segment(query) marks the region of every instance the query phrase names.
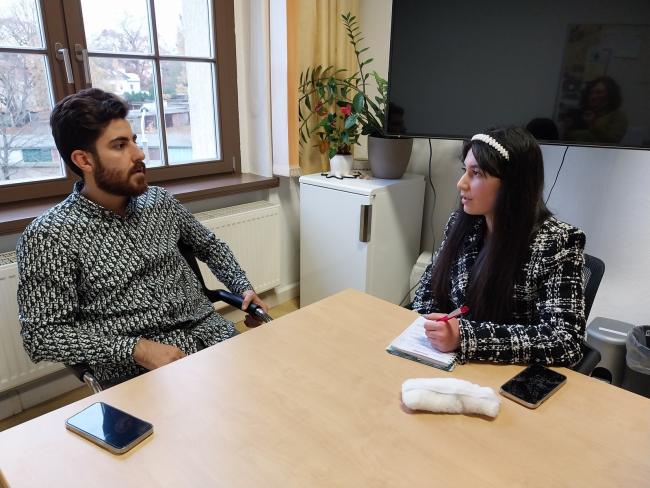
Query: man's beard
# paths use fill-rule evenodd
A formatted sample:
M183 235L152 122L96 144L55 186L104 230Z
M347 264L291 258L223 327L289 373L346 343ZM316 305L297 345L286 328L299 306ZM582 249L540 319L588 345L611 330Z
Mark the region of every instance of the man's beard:
M97 187L104 191L115 195L131 197L132 196L138 196L142 194L147 190L148 185L145 177L142 183L137 183L131 182L131 178L138 168L145 169L144 162L140 161L129 171L126 177L122 177L121 172L115 169L109 171L102 163L98 157L96 157L97 164L94 170L93 174Z

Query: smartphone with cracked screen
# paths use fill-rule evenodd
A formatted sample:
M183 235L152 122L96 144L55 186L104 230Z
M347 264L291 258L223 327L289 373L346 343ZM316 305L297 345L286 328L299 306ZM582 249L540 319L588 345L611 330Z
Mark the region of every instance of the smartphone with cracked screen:
M533 364L525 369L501 386L500 393L504 396L531 409L537 408L561 387L567 380L566 376L539 364Z

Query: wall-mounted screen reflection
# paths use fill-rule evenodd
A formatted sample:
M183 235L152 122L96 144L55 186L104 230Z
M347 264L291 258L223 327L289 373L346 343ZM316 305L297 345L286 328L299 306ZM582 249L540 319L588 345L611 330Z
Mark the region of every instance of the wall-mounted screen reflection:
M584 0L518 2L513 0L446 2L439 0L394 0L390 55L388 129L395 134L434 137L466 137L490 126L512 124L527 127L539 140L548 142L626 147L650 147L650 2L638 0L622 0L615 2L595 2Z

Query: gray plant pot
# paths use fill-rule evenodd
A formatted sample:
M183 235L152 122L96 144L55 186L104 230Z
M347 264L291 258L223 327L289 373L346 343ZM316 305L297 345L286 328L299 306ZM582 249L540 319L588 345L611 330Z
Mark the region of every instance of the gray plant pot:
M388 179L398 179L402 177L408 165L412 149L413 139L409 138L383 138L368 136L368 156L370 168L373 176L377 178Z

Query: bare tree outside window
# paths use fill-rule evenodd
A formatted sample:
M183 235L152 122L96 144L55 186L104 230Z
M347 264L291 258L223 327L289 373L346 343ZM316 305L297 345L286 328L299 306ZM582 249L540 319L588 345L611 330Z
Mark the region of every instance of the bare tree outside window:
M14 183L19 181L43 179L63 176L63 170L50 133L48 119L52 106L52 96L47 73L46 56L39 54L25 54L18 52L0 52L0 184ZM10 7L0 13L0 44L4 47L27 48L39 48L43 46L41 27L34 1L15 1Z

